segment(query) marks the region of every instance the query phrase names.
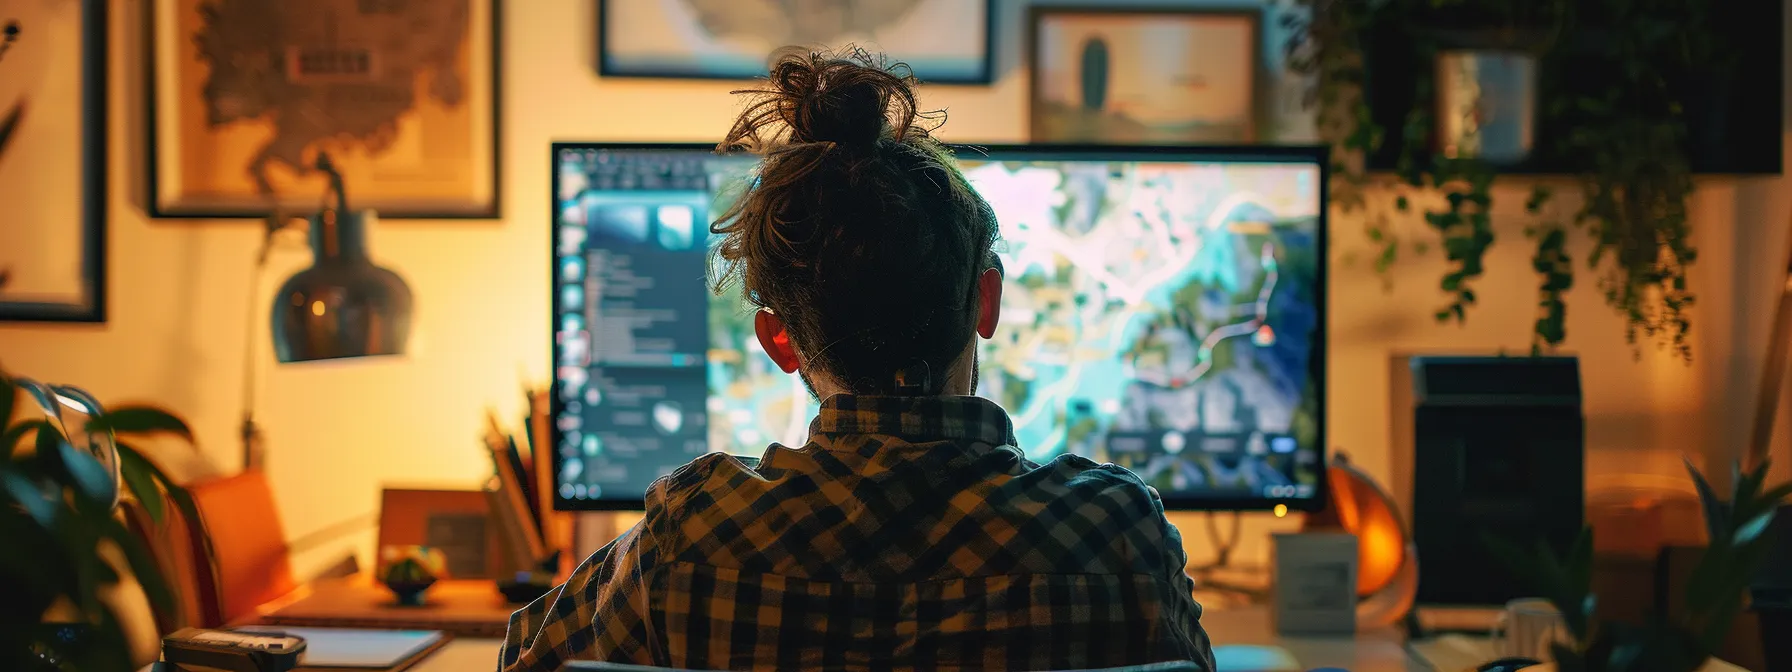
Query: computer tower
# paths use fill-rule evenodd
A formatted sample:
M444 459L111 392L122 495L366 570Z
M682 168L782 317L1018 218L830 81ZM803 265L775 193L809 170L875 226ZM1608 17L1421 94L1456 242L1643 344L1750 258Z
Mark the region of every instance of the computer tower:
M1584 524L1584 425L1577 361L1571 357L1409 357L1410 430L1396 428L1396 442L1410 436L1411 457L1395 454L1396 474L1408 473L1409 513L1419 564L1418 603L1435 605L1492 605L1538 593L1488 550L1487 536L1497 536L1531 550L1541 541L1561 554L1574 543ZM1404 392L1396 385L1396 404Z

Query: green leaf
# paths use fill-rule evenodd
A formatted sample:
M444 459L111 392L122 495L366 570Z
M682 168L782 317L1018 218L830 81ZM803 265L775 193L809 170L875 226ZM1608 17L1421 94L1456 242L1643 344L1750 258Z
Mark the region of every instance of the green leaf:
M1591 527L1584 527L1570 550L1565 568L1568 572L1568 588L1581 593L1590 592L1593 564L1594 532ZM1590 613L1583 612L1582 616L1590 616Z
M1767 528L1777 512L1772 510L1757 514L1737 527L1732 536L1731 543L1738 546L1749 544L1758 539Z
M1760 494L1758 498L1762 503L1772 508L1776 508L1784 504L1788 496L1792 496L1792 482L1788 482L1768 489Z
M58 501L54 494L48 491L23 474L12 471L0 471L0 488L9 499L39 525L47 529L54 527L60 517Z
M119 450L120 470L123 480L135 498L144 508L146 513L155 524L160 525L165 514L164 496L155 481L154 473L142 456L134 452Z
M1549 648L1559 672L1583 672L1587 669L1585 659L1577 649L1561 643L1552 643Z
M1648 644L1647 640L1631 640L1615 642L1604 667L1609 670L1628 670L1639 669L1638 666L1645 656L1645 650Z
M0 371L0 426L4 426L9 424L15 409L17 389L11 378Z
M57 531L60 543L67 549L86 549L87 553L70 553L76 589L69 597L74 601L74 605L82 614L99 614L104 607L98 596L101 590L115 581L116 573L112 582L108 582L106 575L108 569L100 555L91 551L98 545L99 537L92 528L89 516L66 516L61 519Z
M1535 185L1527 198L1525 205L1526 211L1530 214L1536 215L1547 203L1551 196L1551 191L1547 186L1541 185Z
M4 433L0 433L0 460L9 460L16 452L17 445L27 434L45 427L54 432L54 426L43 420L33 420L20 423L7 428Z
M89 421L87 431L94 432L108 430L117 433L173 433L192 443L193 437L191 430L184 421L161 409L143 406L126 406L111 409Z
M40 464L47 466L54 466L61 456L58 448L66 442L59 429L52 423L48 421L38 421L35 434L34 451L33 459ZM56 473L56 469L51 469L52 473Z
M177 607L174 596L159 565L140 539L115 518L105 518L104 537L113 541L125 555L129 568L142 588L151 606L156 612L165 616L175 615Z
M170 478L152 461L144 457L142 451L127 443L119 442L117 447L121 460L130 460L138 464L149 472L173 504L189 528L196 529L202 524L201 519L190 493ZM210 536L202 534L197 536L203 545L206 556L210 557L212 553Z
M1703 508L1710 543L1715 544L1728 537L1729 525L1725 504L1718 498L1710 484L1690 461L1683 457L1683 462L1693 481Z

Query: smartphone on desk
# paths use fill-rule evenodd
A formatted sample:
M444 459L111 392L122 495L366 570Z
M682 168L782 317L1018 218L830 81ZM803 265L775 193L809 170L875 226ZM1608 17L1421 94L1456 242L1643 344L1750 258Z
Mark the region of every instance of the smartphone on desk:
M243 632L190 628L184 628L163 639L162 669L169 672L288 672L298 666L307 643L304 638L279 632Z

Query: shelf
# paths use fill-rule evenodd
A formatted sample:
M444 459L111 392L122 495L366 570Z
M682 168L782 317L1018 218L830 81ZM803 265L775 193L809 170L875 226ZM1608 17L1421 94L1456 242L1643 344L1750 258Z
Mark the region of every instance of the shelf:
M1713 175L1778 175L1782 169L1784 69L1782 51L1784 42L1781 0L1728 0L1712 4L1713 19L1720 38L1740 47L1738 66L1718 72L1715 68L1668 74L1681 94L1689 132L1688 150L1695 173ZM1539 175L1579 173L1583 158L1564 151L1568 123L1552 121L1546 107L1563 92L1592 90L1600 85L1600 69L1609 50L1597 43L1598 33L1588 30L1571 36L1539 64L1538 111L1533 157L1523 164L1501 168L1501 173ZM1431 99L1415 100L1413 84L1420 68L1430 69L1434 64L1418 57L1401 28L1384 28L1365 37L1371 116L1384 130L1384 145L1368 158L1371 171L1391 171L1402 150L1400 133L1407 111L1418 105L1432 105Z

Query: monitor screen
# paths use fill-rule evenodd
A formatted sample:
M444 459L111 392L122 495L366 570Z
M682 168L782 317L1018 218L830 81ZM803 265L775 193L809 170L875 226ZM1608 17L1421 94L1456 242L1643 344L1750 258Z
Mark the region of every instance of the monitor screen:
M996 213L1002 233L995 250L1006 272L1001 321L994 339L980 342L978 394L1008 409L1021 450L1038 463L1068 452L1127 467L1158 489L1170 508L1238 509L1317 508L1323 485L1325 211L1323 150L1311 148L1200 149L1195 148L993 147L956 149L963 172ZM757 162L752 157L716 155L710 146L559 144L553 145L554 408L559 507L567 509L639 508L649 483L707 452L759 457L772 442L801 447L819 405L797 376L783 373L764 353L753 331L753 311L736 290L717 296L708 291L709 226L750 183Z

